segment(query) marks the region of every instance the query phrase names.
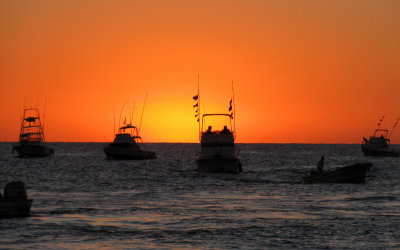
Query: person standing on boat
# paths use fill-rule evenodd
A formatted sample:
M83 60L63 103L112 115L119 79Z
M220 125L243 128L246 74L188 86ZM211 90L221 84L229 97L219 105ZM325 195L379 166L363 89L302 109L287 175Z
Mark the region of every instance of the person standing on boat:
M208 128L206 132L207 133L212 133L212 126L208 126Z
M324 164L324 157L323 155L317 165L317 170L319 174L323 174Z

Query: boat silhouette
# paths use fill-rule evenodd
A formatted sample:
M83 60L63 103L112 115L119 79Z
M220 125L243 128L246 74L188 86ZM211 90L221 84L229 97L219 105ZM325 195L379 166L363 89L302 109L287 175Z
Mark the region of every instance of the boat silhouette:
M200 110L200 103L199 86L198 89L198 94L192 98L197 102L193 107L197 108L195 117L198 117L199 128L200 150L196 160L197 170L201 172L226 173L237 173L242 172L242 165L240 160L236 151L235 140L236 139L234 99L233 90L233 83L232 86L232 99L230 100L229 113L210 113L201 115ZM222 130L216 130L206 123L206 119L211 118L212 117L222 117L228 120L227 124L230 126L229 130L226 124ZM206 126L208 130L205 130ZM200 121L200 116L201 118L201 124Z
M14 181L6 184L4 191L4 196L3 198L0 192L0 218L21 217L26 217L30 216L30 211L33 199L28 199L26 189L25 183L21 181Z
M365 156L373 156L394 157L398 157L400 156L400 152L392 148L390 140L390 136L388 136L389 130L385 129L380 129L379 127L382 122L384 118L383 116L382 119L378 122L378 127L375 131L373 136L372 136L368 139L364 137L362 143L361 148ZM396 122L397 123L395 123L391 133L392 133L397 124L399 120L398 118Z
M321 173L315 170L312 170L309 176L302 177L305 184L320 183L363 183L365 180L366 174L372 166L372 163L366 162L368 163L360 163L347 166L338 168L334 170L330 171L323 172Z
M12 148L12 153L17 152L19 157L46 157L54 154L54 150L46 145L43 126L41 122L39 111L37 108L25 108L22 119L19 137L19 142Z
M104 151L108 159L124 159L129 160L129 159L133 160L138 159L136 160L143 159L151 159L156 158L155 152L149 151L145 151L139 148L138 142L141 138L138 133L137 127L130 124L124 124L124 126L120 127L118 132L115 136L114 141L104 148Z

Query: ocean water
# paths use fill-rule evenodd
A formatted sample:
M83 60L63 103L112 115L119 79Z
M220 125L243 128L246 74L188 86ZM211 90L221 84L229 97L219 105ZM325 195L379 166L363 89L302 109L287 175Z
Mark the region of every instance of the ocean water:
M77 249L155 248L160 249L180 248L187 249L262 249L326 248L341 249L350 248L365 249L400 248L400 158L376 158L363 156L359 145L273 144L238 144L244 172L239 174L217 174L197 173L194 160L198 149L198 144L144 144L145 149L157 151L158 159L139 161L107 161L102 149L103 143L50 143L56 153L53 157L36 159L21 159L11 155L12 143L0 143L0 190L8 181L21 180L27 184L29 197L34 199L30 218L0 219L0 248ZM374 164L367 176L365 184L303 184L302 179L318 161L321 155L325 156L325 170L353 163L369 161Z

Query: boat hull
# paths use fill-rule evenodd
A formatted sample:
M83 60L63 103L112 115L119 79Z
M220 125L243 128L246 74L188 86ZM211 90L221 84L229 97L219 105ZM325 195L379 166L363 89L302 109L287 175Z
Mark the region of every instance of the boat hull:
M29 217L30 215L30 211L33 200L34 199L20 200L16 200L0 199L0 218L21 217Z
M317 183L364 183L367 171L372 167L372 163L364 163L360 164L356 164L344 167L328 172L321 174L317 173L313 173L308 176L303 177L304 183L308 184Z
M134 148L128 148L114 147L116 148L111 147L107 147L103 149L108 159L113 160L111 159L122 160L137 160L152 159L156 158L156 156L155 152L150 151L146 151Z
M367 146L366 145L362 145L361 148L365 156L371 156L388 157L400 157L400 152L394 150L386 149L388 150L383 150L371 149Z
M32 157L30 158L39 157L46 157L50 156L54 154L54 150L51 148L44 145L38 144L31 144L33 145L27 144L21 144L14 147L13 148L13 152L16 151L19 157Z
M197 169L199 172L220 173L237 173L242 172L242 165L239 159L240 158L228 158L220 156L213 156L215 157L208 158L204 158L198 157L200 158L196 159Z

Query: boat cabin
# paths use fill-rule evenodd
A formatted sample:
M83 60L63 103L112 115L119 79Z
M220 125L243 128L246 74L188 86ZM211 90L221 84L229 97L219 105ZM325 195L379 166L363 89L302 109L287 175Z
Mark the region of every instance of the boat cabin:
M235 155L235 145L234 143L235 139L234 135L234 131L232 131L232 125L229 130L226 124L222 130L213 130L213 126L208 126L206 130L201 132L201 137L200 141L201 147L201 155L214 155L216 154L221 155ZM230 114L204 114L202 118L209 116L226 116L230 118ZM204 119L202 124L204 126Z
M125 126L119 128L119 130L118 134L115 134L114 142L109 145L112 146L120 146L125 147L127 146L131 147L135 145L137 148L137 139L141 139L141 138L138 134L138 129L134 126L130 124L126 124Z

